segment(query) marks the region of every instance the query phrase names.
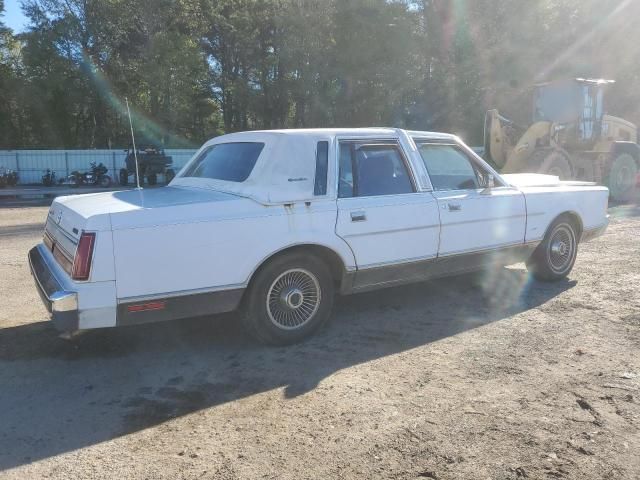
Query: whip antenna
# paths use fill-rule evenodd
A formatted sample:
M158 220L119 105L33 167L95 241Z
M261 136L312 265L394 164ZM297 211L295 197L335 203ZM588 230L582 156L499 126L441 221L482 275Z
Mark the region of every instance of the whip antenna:
M137 150L135 142L134 130L133 129L131 115L127 96L125 99L128 115L130 126L132 141L134 155L135 163L136 179L137 189L141 189L140 182L139 170L137 154Z

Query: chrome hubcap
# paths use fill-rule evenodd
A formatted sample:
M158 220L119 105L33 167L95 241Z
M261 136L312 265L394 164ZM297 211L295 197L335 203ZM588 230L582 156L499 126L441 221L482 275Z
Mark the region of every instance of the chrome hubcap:
M289 330L297 329L308 323L315 315L319 307L321 298L321 291L319 283L315 275L304 269L298 268L286 271L276 278L269 289L267 297L267 312L271 322L279 328Z
M575 245L575 238L572 229L567 225L563 224L556 227L551 236L549 244L548 255L549 263L553 271L560 274L567 270L573 260Z

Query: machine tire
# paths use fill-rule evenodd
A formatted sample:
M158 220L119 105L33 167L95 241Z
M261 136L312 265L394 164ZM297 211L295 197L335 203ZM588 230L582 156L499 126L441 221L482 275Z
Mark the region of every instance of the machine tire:
M175 176L175 171L172 169L167 169L165 173L165 180L167 184L171 182Z
M149 174L147 177L148 184L151 185L156 185L157 183L157 175L155 174Z
M621 153L614 158L609 169L609 174L605 182L610 192L610 196L613 200L620 201L626 201L632 198L635 188L638 171L638 165L636 160L630 153Z
M123 168L119 170L119 181L120 185L124 186L128 185L128 173L127 169Z
M534 152L527 163L531 166L531 171L538 173L558 176L562 180L568 180L573 178L571 164L569 159L566 154L559 150L555 149L541 149Z
M548 282L558 281L566 277L571 271L574 265L577 254L579 238L576 226L567 216L561 216L552 223L547 232L543 240L533 253L526 263L527 268L532 275L538 280Z
M334 301L334 283L328 267L317 257L300 253L281 255L271 260L255 274L244 299L241 310L242 322L246 330L255 338L262 343L273 345L285 345L298 342L311 335L329 319Z

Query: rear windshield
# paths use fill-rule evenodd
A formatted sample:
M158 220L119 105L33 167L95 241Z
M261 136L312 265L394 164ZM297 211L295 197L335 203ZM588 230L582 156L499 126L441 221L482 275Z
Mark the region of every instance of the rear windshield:
M254 167L258 157L264 147L264 143L252 142L239 142L235 143L225 143L213 145L203 151L182 175L184 177L208 178L212 179L236 182L242 182L247 179Z

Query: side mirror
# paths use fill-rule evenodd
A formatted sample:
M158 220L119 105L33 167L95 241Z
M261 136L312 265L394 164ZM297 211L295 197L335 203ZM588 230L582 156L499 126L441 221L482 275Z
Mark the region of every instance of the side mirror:
M488 174L487 176L485 188L494 188L495 186L495 179L493 174Z
M483 194L488 194L492 191L490 190L495 187L495 179L493 174L487 174L485 184L483 190L480 192Z

